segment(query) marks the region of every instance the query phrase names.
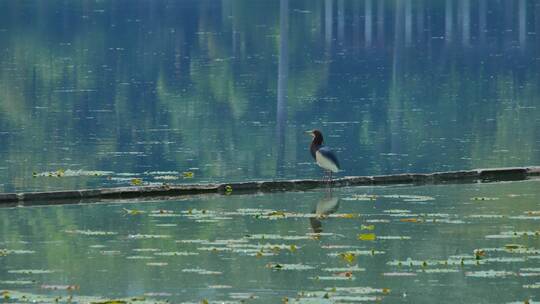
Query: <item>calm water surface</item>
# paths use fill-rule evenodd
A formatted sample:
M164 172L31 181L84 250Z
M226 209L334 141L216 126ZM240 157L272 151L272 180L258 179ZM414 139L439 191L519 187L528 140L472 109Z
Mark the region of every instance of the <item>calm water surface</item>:
M5 0L0 2L0 192L129 185L135 177L147 183L264 179L319 176L320 170L312 164L307 148L309 140L302 131L319 127L326 135L327 143L336 148L346 175L383 174L414 171L419 172L501 166L538 165L540 161L539 59L540 5L535 1L468 1L350 1L346 0L252 1L54 1ZM194 172L193 179L184 179L184 172Z
M212 196L146 203L109 201L98 204L13 208L0 208L0 291L7 290L10 298L5 303L21 302L23 296L39 303L54 303L55 296L63 304L71 294L71 303L101 302L105 298L145 298L149 304L167 300L171 303L202 303L205 298L211 303L240 303L243 298L249 303L280 303L285 296L293 303L377 302L390 303L519 303L539 301L540 253L538 223L540 216L540 180L509 183L400 187L355 188L336 190L330 195L324 191L251 195Z

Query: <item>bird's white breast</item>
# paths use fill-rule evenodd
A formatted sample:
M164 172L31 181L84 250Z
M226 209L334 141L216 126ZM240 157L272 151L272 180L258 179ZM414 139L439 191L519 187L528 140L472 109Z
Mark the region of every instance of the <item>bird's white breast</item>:
M334 162L330 159L326 157L321 153L318 150L315 155L316 155L316 161L318 165L324 169L328 170L335 173L339 171L339 169Z

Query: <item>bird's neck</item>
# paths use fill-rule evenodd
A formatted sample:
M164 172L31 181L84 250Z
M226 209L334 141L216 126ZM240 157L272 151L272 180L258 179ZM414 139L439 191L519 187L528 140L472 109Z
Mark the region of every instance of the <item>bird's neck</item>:
M311 154L314 159L316 158L316 154L317 150L321 147L323 143L323 139L322 136L316 136L313 140L310 146L310 150Z

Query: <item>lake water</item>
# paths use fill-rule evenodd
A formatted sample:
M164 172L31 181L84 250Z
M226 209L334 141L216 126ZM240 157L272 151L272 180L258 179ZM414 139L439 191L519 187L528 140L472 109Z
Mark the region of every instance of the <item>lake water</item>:
M311 139L304 131L316 128L323 130L327 144L335 149L344 170L340 176L423 172L540 164L540 2L529 0L392 1L388 0L304 0L60 1L4 0L0 2L0 192L56 190L148 184L208 182L320 177L321 173L307 150ZM0 296L5 303L280 303L388 302L479 303L530 303L539 302L539 179L519 182L487 184L365 187L258 195L199 196L157 201L103 201L98 203L0 208Z
M345 0L217 1L34 1L8 0L0 2L0 192L120 186L132 183L162 183L228 181L320 176L320 170L313 164L307 149L310 139L303 131L317 127L323 131L327 143L337 151L346 175L368 175L540 164L540 51L540 4L536 1L514 0L484 1L349 1Z
M35 302L42 303L166 303L240 303L282 303L286 297L292 303L380 302L385 303L523 303L539 303L540 255L538 222L540 218L540 180L508 183L399 187L364 187L336 189L330 195L326 190L258 195L203 196L156 202L110 201L94 204L14 208L0 208L0 290L5 303ZM128 299L132 302L105 302L105 299Z

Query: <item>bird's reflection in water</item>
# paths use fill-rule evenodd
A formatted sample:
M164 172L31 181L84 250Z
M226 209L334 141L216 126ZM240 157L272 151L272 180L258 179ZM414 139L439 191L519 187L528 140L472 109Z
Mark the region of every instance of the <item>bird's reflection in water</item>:
M310 218L310 224L312 228L314 233L320 233L323 231L322 226L322 221L330 214L334 213L338 210L340 201L337 196L333 196L331 191L327 191L322 199L318 201L314 208L313 212L314 216Z

